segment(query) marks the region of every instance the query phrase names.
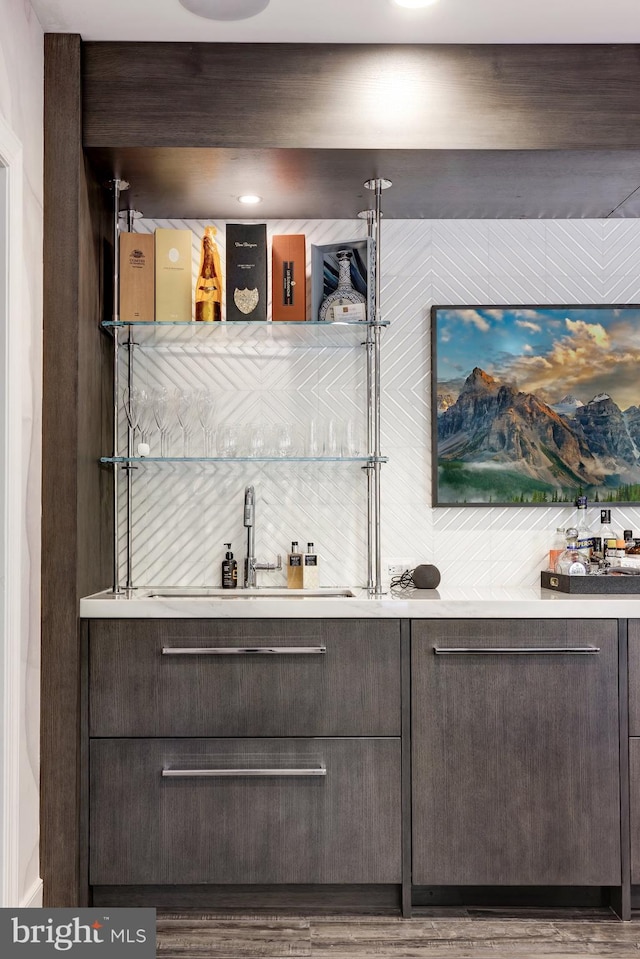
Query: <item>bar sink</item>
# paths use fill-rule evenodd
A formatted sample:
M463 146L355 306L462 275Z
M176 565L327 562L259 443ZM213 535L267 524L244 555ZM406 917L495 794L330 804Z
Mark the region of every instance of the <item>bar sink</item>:
M210 588L196 589L168 589L151 590L147 591L147 598L154 599L184 599L193 600L202 599L243 600L272 598L276 599L335 598L348 598L355 597L356 593L347 588L290 589L281 588L257 587L250 589L240 589L234 590Z

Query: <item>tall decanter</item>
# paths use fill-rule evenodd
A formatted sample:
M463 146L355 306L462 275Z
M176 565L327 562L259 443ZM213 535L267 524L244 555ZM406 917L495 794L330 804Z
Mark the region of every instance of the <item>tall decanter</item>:
M340 318L339 307L357 304L366 304L366 297L354 288L351 277L351 261L354 253L348 249L343 249L336 253L338 264L338 275L337 288L324 299L321 304L318 317L319 321L332 321ZM362 308L362 316L366 319L366 307Z
M195 290L195 321L210 322L221 320L222 287L222 275L219 255L215 239L216 229L212 226L207 226L202 239L200 268Z

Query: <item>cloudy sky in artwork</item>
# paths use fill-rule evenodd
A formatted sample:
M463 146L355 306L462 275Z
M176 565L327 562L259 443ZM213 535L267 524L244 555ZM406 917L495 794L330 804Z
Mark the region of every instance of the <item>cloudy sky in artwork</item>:
M550 406L570 393L585 404L598 393L607 392L622 410L640 404L640 307L571 307L438 307L434 318L438 390L457 394L465 379L474 367L478 366L501 382L511 384L521 391L534 393Z

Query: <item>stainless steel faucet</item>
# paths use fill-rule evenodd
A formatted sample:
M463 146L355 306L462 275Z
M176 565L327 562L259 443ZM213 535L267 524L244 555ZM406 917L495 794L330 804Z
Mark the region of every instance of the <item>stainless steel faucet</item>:
M244 515L243 522L247 530L247 552L244 569L244 588L257 588L256 574L257 570L282 570L282 559L279 553L276 563L268 563L258 562L255 557L255 491L253 486L245 487L244 505Z

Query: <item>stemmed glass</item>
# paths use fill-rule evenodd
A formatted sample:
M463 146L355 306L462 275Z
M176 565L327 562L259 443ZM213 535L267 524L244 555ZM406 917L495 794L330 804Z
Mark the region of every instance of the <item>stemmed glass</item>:
M149 433L152 427L154 419L153 408L153 401L151 396L147 390L141 389L139 392L138 415L138 428L140 436L140 441L137 448L138 454L142 457L148 455L150 451L149 442Z
M139 407L139 390L135 387L126 387L123 391L123 404L125 412L130 429L134 430L138 427Z
M196 406L199 420L203 430L204 438L204 454L206 458L212 456L212 431L214 412L214 398L211 392L207 390L202 390L197 394L196 401Z
M190 456L190 442L193 426L193 393L189 390L176 389L173 398L175 409L176 418L182 430L183 436L183 456L186 458Z
M167 443L168 430L170 425L171 409L171 400L169 392L165 387L160 387L153 392L153 413L156 424L160 432L160 454L162 458L168 456Z

